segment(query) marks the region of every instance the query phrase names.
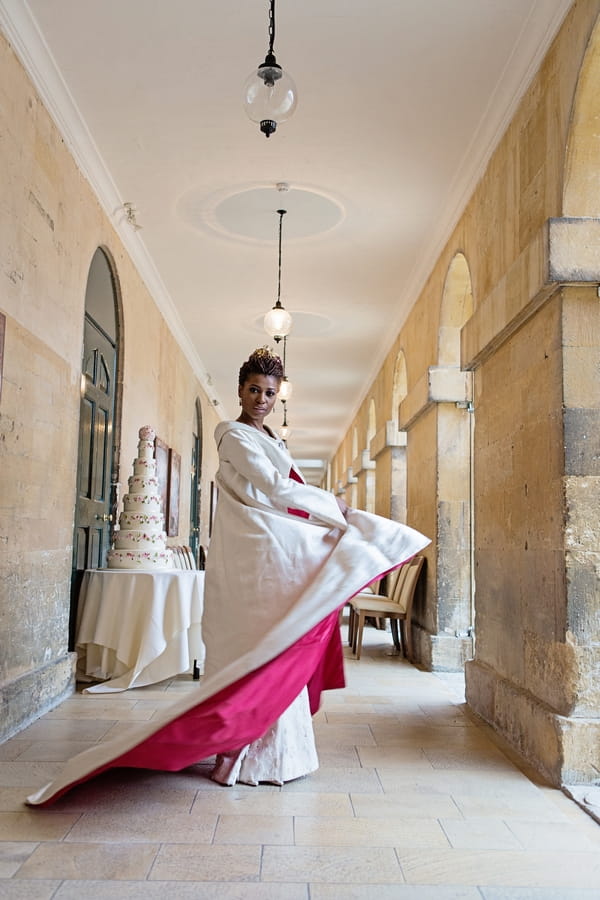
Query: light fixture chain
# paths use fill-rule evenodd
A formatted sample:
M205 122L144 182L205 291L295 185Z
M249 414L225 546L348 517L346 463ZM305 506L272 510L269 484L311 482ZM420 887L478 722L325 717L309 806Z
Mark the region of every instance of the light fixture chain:
M277 301L277 305L281 304L280 303L281 271L282 247L282 224L283 216L286 212L286 210L277 210L280 217L279 228L279 240L278 263L278 282Z
M273 54L274 43L275 39L275 0L270 0L269 25L269 53Z

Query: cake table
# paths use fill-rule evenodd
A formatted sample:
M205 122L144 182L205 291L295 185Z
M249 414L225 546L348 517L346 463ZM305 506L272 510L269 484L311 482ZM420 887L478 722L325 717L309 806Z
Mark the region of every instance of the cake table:
M204 570L129 571L122 569L86 570L80 591L76 630L77 676L80 681L103 680L86 688L86 692L103 693L150 685L190 670L195 660L202 669L204 651L201 636L201 622L203 603Z

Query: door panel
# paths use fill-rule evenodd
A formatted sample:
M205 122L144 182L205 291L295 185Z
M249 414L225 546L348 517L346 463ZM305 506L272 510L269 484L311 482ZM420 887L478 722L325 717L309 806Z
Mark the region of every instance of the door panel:
M88 568L104 567L111 538L110 514L115 500L112 484L112 471L115 441L113 431L115 410L117 406L117 355L119 327L117 284L107 254L98 247L91 261L86 288L82 365L79 437L73 540L73 562L69 632L69 647L74 649L78 599L83 573Z
M115 347L91 319L86 317L84 333L84 368L85 392L81 402L79 470L79 489L76 514L77 524L77 545L74 558L80 561L85 558L85 568L101 568L105 566L110 537L110 480L112 451L111 442L116 356ZM85 550L78 545L83 540Z
M82 378L82 395L80 407L80 431L78 469L71 590L71 612L69 628L69 645L74 650L78 598L84 569L105 567L111 536L111 498L110 493L112 458L112 428L115 399L116 347L87 315L84 326L84 370Z

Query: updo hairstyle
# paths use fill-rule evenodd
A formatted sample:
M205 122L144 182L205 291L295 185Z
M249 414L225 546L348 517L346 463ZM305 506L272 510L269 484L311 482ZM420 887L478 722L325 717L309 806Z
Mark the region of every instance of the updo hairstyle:
M247 380L253 375L257 375L272 376L281 381L284 375L283 365L280 357L272 353L266 346L255 350L241 367L239 371L239 377L238 381L239 387L243 387Z

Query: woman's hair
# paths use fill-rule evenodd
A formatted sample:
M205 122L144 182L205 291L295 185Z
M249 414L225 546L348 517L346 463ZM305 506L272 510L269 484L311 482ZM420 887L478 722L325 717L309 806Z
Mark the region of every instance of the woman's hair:
M284 372L283 365L280 357L272 353L266 346L255 350L241 367L239 371L239 376L238 383L241 388L252 375L259 375L272 376L280 380L284 377Z

